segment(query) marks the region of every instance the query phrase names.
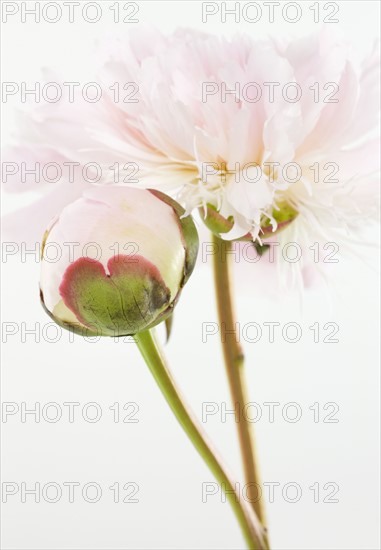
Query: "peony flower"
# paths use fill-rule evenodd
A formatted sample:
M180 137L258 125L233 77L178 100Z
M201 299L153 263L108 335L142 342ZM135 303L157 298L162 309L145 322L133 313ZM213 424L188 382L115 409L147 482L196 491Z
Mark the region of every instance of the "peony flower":
M184 211L176 202L157 191L115 186L111 188L95 188L84 192L82 197L64 208L60 215L54 219L43 239L40 289L42 302L46 310L57 323L78 333L108 336L132 335L151 327L164 320L171 314L180 294L194 267L198 248L198 236L191 217L180 217Z
M104 84L102 100L96 103L50 104L39 110L34 119L27 119L24 124L24 139L29 148L36 147L36 157L50 153L81 165L97 161L103 168L100 184L113 185L113 179L109 167L117 163L135 162L139 167L137 186L155 188L171 194L184 206L187 214L199 208L203 219L225 239L232 240L248 237L259 244L279 231L279 239L308 245L318 239L333 240L344 230L356 234L378 214L378 140L377 136L379 75L378 48L360 63L354 63L347 44L340 38L324 29L314 35L294 40L257 40L251 36L238 36L230 40L190 30L179 30L167 37L155 31L131 33L129 40L105 47L99 73ZM293 95L300 88L302 96L296 101L292 101ZM137 84L123 92L123 84L129 82ZM114 82L119 83L119 97L116 93ZM274 83L272 97L268 83ZM70 194L76 192L71 183ZM221 94L234 89L234 93Z

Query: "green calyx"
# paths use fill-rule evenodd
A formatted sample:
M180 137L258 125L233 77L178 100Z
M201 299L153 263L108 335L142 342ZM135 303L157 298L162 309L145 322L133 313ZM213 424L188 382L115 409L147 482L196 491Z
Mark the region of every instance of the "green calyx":
M203 221L210 231L217 236L221 234L226 233L230 231L234 225L234 220L232 216L226 219L225 217L220 214L215 206L208 203L205 208L200 206L199 211L200 215Z
M216 207L208 203L205 208L200 206L199 213L203 221L208 228L214 235L219 236L230 231L234 225L234 219L232 215L226 218L219 213ZM272 215L278 225L277 229L274 232L270 220L267 218L263 218L261 225L262 233L260 238L267 238L278 233L282 230L297 217L298 213L294 208L284 201L277 210L273 210ZM235 240L240 241L251 241L252 237L250 233L247 234ZM266 247L262 250L265 251Z
M170 293L156 267L141 256L133 257L120 255L111 258L107 265L108 275L100 262L86 258L81 258L72 264L67 269L59 290L65 306L73 313L80 324L98 335L107 336L115 336L132 335L148 328L170 304Z
M283 202L279 205L279 209L274 209L272 213L273 217L277 223L277 228L274 232L270 220L266 219L261 225L263 233L262 237L267 238L274 235L280 233L284 229L298 216L298 212L287 202Z

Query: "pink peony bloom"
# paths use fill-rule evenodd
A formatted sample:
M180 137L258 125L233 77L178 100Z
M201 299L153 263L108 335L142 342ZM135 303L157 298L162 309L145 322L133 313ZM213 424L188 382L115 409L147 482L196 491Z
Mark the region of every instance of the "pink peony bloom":
M319 238L333 240L337 231L348 230L356 233L377 216L378 124L379 64L377 49L358 65L351 59L348 46L342 39L323 29L314 35L294 40L257 40L251 36L238 36L230 40L205 33L182 29L167 37L155 31L131 33L129 39L104 48L99 74L104 86L102 100L96 103L81 102L44 105L23 123L17 154L22 157L26 148L38 160L49 156L83 164L97 162L102 168L102 177L96 184L112 185L115 179L110 167L118 163L121 168L129 161L139 165L137 186L155 188L174 195L188 212L211 205L225 218L234 222L222 236L226 239L236 239L250 233L253 240L267 238L279 227L284 228L279 234L280 241L308 244ZM72 200L91 184L78 177L74 183L40 184L38 191L43 194L49 191L49 201L56 208ZM51 213L45 201L44 212L33 222L37 226L44 225ZM120 84L121 96L117 102L109 85L115 82ZM16 177L10 179L7 188L21 190ZM132 81L138 85L123 91L123 84ZM18 217L10 219L8 223L17 226ZM236 91L223 97L223 89ZM293 100L299 89L302 95L297 101ZM299 170L296 178L292 166ZM128 176L125 185L132 185Z

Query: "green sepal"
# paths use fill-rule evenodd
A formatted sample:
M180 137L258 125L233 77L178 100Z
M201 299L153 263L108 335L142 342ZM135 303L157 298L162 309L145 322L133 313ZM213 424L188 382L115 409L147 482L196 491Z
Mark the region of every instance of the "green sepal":
M150 192L158 198L173 208L176 215L176 218L180 228L185 252L185 256L184 275L181 284L181 288L185 285L193 271L196 263L199 247L199 239L197 230L191 215L183 217L185 211L183 207L173 199L167 195L155 189L149 189Z
M199 207L199 213L203 221L210 231L214 234L218 236L221 234L229 232L233 228L234 224L234 220L232 216L228 218L223 217L217 210L216 207L208 203L205 207Z

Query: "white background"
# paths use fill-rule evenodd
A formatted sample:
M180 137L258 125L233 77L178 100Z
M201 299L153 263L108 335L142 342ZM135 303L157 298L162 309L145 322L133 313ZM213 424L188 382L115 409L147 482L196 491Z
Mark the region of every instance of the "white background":
M30 414L24 424L19 413L2 422L2 482L51 483L80 482L74 503L68 503L66 492L58 503L22 501L19 492L2 505L2 548L7 549L239 549L245 546L228 503L221 502L221 493L202 502L202 483L214 480L171 414L133 344L105 339L93 344L63 332L56 344L30 335L22 339L21 322L28 329L50 323L38 301L39 265L31 255L24 264L17 254L2 265L2 323L17 323L20 332L9 338L2 355L2 401L28 404L56 402L62 406L63 418L56 423L36 422ZM263 416L255 425L263 481L280 483L273 504L266 501L272 547L277 550L296 549L379 549L378 526L379 379L377 355L378 343L378 275L368 264L377 265L376 249L370 248L366 260L341 258L329 269L330 288L313 285L306 290L301 303L297 293L280 294L272 268L264 261L259 264L238 263L235 267L237 311L241 326L251 322L299 322L303 332L301 340L293 345L279 336L270 344L265 330L258 344L244 343L251 400L262 407ZM79 19L74 23L22 23L17 15L3 25L4 81L39 81L41 67L50 66L72 81L94 63L93 41L128 32L128 25L113 24L108 2L101 2L105 16L94 26ZM230 404L217 334L202 342L202 323L216 321L211 265L200 261L176 311L174 331L166 350L174 372L197 415L201 418L203 401ZM228 35L241 31L263 35L267 33L300 35L315 30L308 2L302 2L303 18L294 26L279 18L271 26L265 18L254 25L246 22L222 24L218 16L203 25L200 2L144 2L140 4L139 21L153 24L166 32L181 26L189 26ZM368 50L378 31L379 7L377 2L340 2L339 25L358 53ZM225 423L217 413L204 425L240 480L241 472L233 418L230 414ZM314 343L310 327L314 322L339 324L338 343ZM139 484L138 503L114 503L111 484L133 482ZM114 423L111 404L138 403L137 423ZM324 423L325 410L317 424L309 407L314 403L338 403L337 423ZM84 501L79 490L88 482L98 482L103 492L100 502L92 504ZM97 424L83 421L81 409L88 402L99 402L103 416ZM303 416L297 424L285 421L280 411L284 403L299 402ZM280 491L289 482L299 483L303 493L298 503L288 503ZM339 485L338 503L322 503L328 492L322 488L328 481ZM4 211L12 210L30 197L3 197ZM14 102L5 107L5 137L11 132ZM74 422L69 424L64 402L79 402ZM264 402L279 402L274 423L270 423ZM317 482L321 485L320 503L314 503L310 486Z

